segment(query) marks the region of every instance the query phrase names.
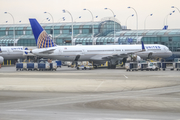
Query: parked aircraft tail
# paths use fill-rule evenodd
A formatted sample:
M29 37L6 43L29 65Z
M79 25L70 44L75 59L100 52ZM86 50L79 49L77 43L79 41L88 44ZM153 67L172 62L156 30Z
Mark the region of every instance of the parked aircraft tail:
M145 49L143 41L141 41L142 45L142 51L145 51Z
M34 36L35 40L36 40L36 44L38 48L42 48L55 47L56 45L51 38L41 26L36 19L29 19L31 26Z

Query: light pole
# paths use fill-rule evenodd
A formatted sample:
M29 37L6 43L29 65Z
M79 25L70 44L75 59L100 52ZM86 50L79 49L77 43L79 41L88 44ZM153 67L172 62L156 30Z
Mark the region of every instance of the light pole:
M52 15L48 12L44 12L46 15L46 13L50 15L52 17L53 27L53 41L55 44L54 37L54 20ZM51 19L47 20L50 21L50 20Z
M145 19L144 24L144 31L146 28L146 21L148 17L154 15L152 14L148 15Z
M180 11L177 7L173 6L170 8L176 8L179 12L180 14Z
M166 19L166 25L167 23L168 18L169 14ZM176 10L172 11L171 16L172 14L172 13L176 12L174 11Z
M172 15L172 13L170 13L166 15L164 19L164 26L165 26L167 22L166 21L167 17L170 15Z
M59 23L63 21L65 21L65 17L63 17L59 19L58 20Z
M172 13L169 14L167 15L166 20L166 25L169 25L167 24L168 16L171 15L172 15Z
M167 26L167 22L168 18L169 15L173 15L171 14L175 12L176 11L172 11L172 13L167 14L164 19L164 26L168 27Z
M91 23L92 21L92 37L93 45L95 45L94 38L94 24L93 26L94 22L94 18L92 12L88 9L84 9L82 10L86 10L90 12L92 19Z
M76 22L76 20L81 18L81 16L78 17L73 21Z
M114 45L115 43L115 15L113 11L109 8L103 8L106 10L110 10L112 12L114 19Z
M14 42L14 47L15 45L15 22L14 18L12 14L8 12L3 12L6 14L12 15L11 16L13 19L13 30Z
M126 28L127 26L127 22L129 18L134 16L134 14L133 14L127 18L126 21Z
M61 10L64 12L62 13L67 13L71 16L72 24L71 29L72 27L72 33L71 40L71 44L74 45L73 38L73 18L70 12L66 10Z
M138 15L136 10L132 7L127 7L133 9L135 11L136 15L136 26L137 34L136 32L137 36L137 40L138 40ZM138 41L136 41L137 42L138 44Z
M48 22L49 18L47 18L43 19L40 23L43 23L46 19Z
M64 20L62 21L65 21L65 17L61 18Z

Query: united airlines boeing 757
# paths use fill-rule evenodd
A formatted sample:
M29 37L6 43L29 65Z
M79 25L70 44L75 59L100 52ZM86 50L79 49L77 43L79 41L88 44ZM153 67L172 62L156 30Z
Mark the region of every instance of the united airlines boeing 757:
M23 50L23 46L6 46L4 47L0 47L0 64L2 64L5 58L6 59L16 59L23 58L23 51L20 50Z
M36 42L38 49L33 49L32 51L28 51L36 55L42 57L66 61L93 61L94 64L101 64L107 62L105 61L110 61L110 67L114 69L116 65L118 60L126 59L127 58L131 56L136 56L137 59L141 59L141 58L145 59L150 58L164 58L169 57L173 54L172 53L166 46L157 44L144 45L143 43L139 45L91 45L63 46L58 46L53 42L51 38L41 26L37 21L36 19L29 19L32 29Z

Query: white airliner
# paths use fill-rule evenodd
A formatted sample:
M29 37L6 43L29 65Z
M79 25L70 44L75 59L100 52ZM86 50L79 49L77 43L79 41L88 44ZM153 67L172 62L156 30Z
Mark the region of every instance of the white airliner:
M0 64L2 64L5 58L6 59L8 60L9 59L16 59L23 58L23 51L19 51L22 50L23 50L23 46L5 46L7 47L0 46Z
M65 61L93 61L94 64L101 64L106 62L104 61L110 61L110 66L111 68L115 68L117 61L120 60L125 59L133 55L133 56L137 56L138 59L143 58L143 59L152 58L166 58L171 56L172 52L166 46L157 44L144 45L143 43L139 45L88 45L81 46L83 45L71 46L57 46L48 35L45 31L40 25L37 21L36 19L29 19L32 29L36 42L38 49L33 49L32 51L28 51L36 55L42 57L60 60Z

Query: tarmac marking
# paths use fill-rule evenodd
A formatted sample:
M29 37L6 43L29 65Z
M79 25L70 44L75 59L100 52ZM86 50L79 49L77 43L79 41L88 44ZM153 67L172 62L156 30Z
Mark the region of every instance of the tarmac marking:
M15 109L13 110L8 110L6 111L17 112L27 111L23 109Z
M123 118L118 120L150 120L148 119L139 119L133 118L135 119L129 118Z
M128 77L124 75L125 78L129 78Z
M96 92L100 86L105 82L103 80L95 90Z

